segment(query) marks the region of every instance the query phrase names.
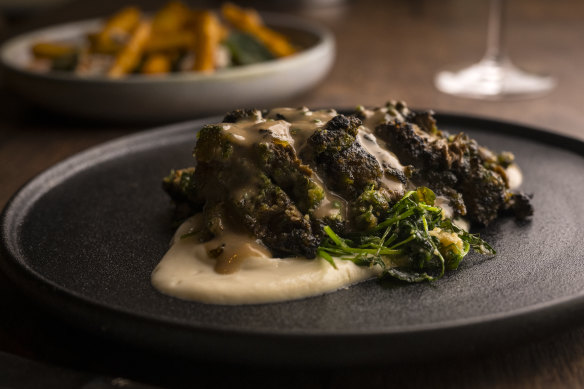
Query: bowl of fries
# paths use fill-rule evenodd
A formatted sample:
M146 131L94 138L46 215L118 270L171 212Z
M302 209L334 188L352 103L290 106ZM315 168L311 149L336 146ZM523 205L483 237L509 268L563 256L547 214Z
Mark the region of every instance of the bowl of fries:
M220 113L242 107L269 107L312 88L326 76L334 62L335 46L333 35L321 25L284 14L260 14L252 9L244 9L228 3L219 10L194 10L174 0L151 15L135 7L126 7L106 19L87 20L55 26L21 35L5 42L0 50L0 59L5 70L7 83L18 93L34 103L61 113L99 119L130 121L175 120Z

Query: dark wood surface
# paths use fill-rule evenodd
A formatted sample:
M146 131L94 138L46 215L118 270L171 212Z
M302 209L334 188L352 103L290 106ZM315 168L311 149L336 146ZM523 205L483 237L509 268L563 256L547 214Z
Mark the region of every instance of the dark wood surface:
M552 73L559 81L557 88L542 98L511 101L476 101L447 96L436 91L431 81L437 70L477 61L483 53L486 29L487 2L456 0L434 1L383 1L363 0L318 7L309 6L293 12L327 25L336 34L338 49L335 66L324 82L308 93L281 103L281 105L319 107L352 107L358 104L379 105L390 99L406 100L412 107L484 116L544 128L584 140L584 2L577 0L512 0L508 8L508 49L514 62L528 70ZM328 388L339 387L366 387L511 388L565 388L584 387L584 328L576 327L523 344L492 352L450 359L374 367L362 367L307 370L235 366L205 361L192 361L160 355L83 332L46 313L26 298L0 273L0 350L58 366L114 377L121 376L166 387L216 387L239 386ZM29 179L64 158L101 142L144 129L149 126L99 122L54 114L33 106L4 87L4 80L0 79L0 206L4 206L14 192ZM121 5L118 1L99 2L78 1L32 13L7 13L0 32L4 38L35 27L105 14ZM29 388L8 380L11 375L0 366L0 386ZM266 3L265 8L290 8L293 2Z

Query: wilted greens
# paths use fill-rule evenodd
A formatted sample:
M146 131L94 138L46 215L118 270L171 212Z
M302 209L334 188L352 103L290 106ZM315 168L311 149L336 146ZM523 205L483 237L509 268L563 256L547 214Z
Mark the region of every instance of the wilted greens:
M420 187L414 191L410 191L389 210L385 218L373 229L348 234L344 237L339 236L328 226L323 227L326 235L317 251L318 255L325 259L334 266L333 256L352 261L360 266L382 266L384 275L408 282L431 281L442 277L445 271L457 269L459 264L471 248L478 253L494 255L496 251L478 236L469 233L453 224L451 219L444 217L443 209L434 205L435 195L429 188Z

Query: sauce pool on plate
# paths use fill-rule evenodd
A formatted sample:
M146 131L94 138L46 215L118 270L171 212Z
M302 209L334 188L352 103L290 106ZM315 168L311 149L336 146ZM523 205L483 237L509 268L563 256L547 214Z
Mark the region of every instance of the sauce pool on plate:
M382 273L380 268L361 267L348 260L335 260L337 270L322 258L310 260L303 258L273 258L267 249L253 240L231 235L223 238L227 250L238 253L236 268L231 267L234 263L222 263L215 258L210 258L207 252L206 243L197 242L196 234L189 234L198 229L202 219L200 214L190 218L179 227L173 239L172 246L152 273L152 285L163 293L183 299L206 303L227 305L265 303L296 299L327 293L373 278Z

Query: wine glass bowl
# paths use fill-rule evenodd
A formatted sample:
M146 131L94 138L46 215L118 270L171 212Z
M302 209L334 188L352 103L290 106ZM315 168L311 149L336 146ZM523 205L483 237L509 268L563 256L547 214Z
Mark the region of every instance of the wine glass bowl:
M497 60L485 58L477 63L457 71L442 71L437 74L435 80L435 86L442 92L453 95L470 98L485 99L519 98L540 96L548 92L555 87L556 83L555 79L549 76L543 76L525 72L514 65L509 59Z
M444 93L467 98L486 99L524 98L541 96L554 88L557 82L553 77L530 73L520 69L514 65L505 52L504 47L504 0L490 0L486 52L483 58L477 63L457 71L442 71L437 74L434 80L436 88Z

